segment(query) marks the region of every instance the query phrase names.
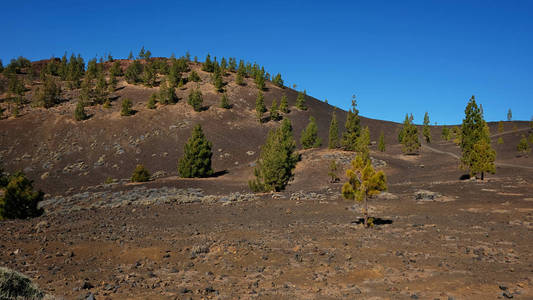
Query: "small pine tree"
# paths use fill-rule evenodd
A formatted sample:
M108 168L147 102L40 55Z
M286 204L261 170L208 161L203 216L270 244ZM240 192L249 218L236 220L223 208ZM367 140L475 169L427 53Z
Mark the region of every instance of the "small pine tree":
M503 138L501 137L499 137L497 141L497 144L500 145L504 144Z
M312 115L309 119L309 122L306 128L302 131L301 136L300 142L302 145L303 149L317 148L321 146L321 141L319 137L318 136L318 130L315 118Z
M139 82L140 82L140 76L142 72L142 66L138 60L135 60L127 67L124 75L126 80L129 84L135 84Z
M450 131L448 127L443 127L442 130L441 136L443 140L449 141L450 139Z
M339 181L340 179L337 174L338 166L335 160L331 160L329 167L328 175L330 178L330 183L335 183Z
M362 157L365 161L370 159L369 144L370 146L370 132L368 127L364 127L361 131L361 132L360 136L356 139L356 146L355 150L358 156Z
M43 200L44 193L41 191L33 191L33 181L29 180L22 171L10 176L6 187L2 196L0 196L0 220L5 219L23 219L41 216L44 211L42 208L38 208L38 203Z
M329 129L329 133L328 148L331 149L335 149L339 147L339 129L335 111L332 113L332 117Z
M256 87L261 91L263 91L265 88L265 79L263 75L258 73L257 74L255 78Z
M407 119L408 121L404 125L401 131L401 144L403 145L402 150L405 154L418 154L419 150L421 146L418 135L418 129L412 122L413 119L412 116Z
M249 186L253 191L257 192L280 191L284 189L288 183L294 176L293 171L299 159L299 155L295 151L296 145L292 133L292 126L289 118L284 118L280 127L276 129L270 130L265 143L261 148L260 156L254 171L255 180L249 181Z
M109 99L106 99L106 100L103 105L103 108L107 109L111 108L111 103Z
M283 95L281 98L279 109L280 112L285 113L289 113L288 104L288 100L286 95Z
M299 92L296 101L296 107L300 110L306 110L307 108L305 104L305 93Z
M193 130L191 135L184 147L184 154L178 163L178 171L181 177L185 178L204 177L212 176L213 172L211 165L212 153L212 143L208 141L202 130L201 125L196 125Z
M203 106L203 96L201 92L198 88L191 90L188 97L188 104L191 105L196 112L200 112L202 110Z
M229 105L228 97L227 97L226 93L223 93L221 97L220 106L222 108L226 109L230 109L231 107L230 103Z
M381 152L385 152L386 150L384 135L383 131L381 131L379 139L378 148L379 151Z
M132 105L132 103L130 99L129 98L125 98L122 102L121 111L121 116L129 116L133 114Z
M507 121L512 121L512 113L511 109L509 109L507 115Z
M159 97L159 102L162 104L166 105L171 104L175 104L178 100L177 95L176 97L175 88L167 81L165 80L161 83Z
M259 121L262 122L263 116L263 115L267 110L264 101L264 96L262 92L260 90L256 99L256 106L255 104L256 115Z
M370 161L369 160L365 161L361 156L357 156L351 163L351 168L347 170L348 182L345 183L342 188L342 194L345 199L350 200L354 200L358 202L363 202L362 211L364 216L363 223L365 227L369 227L368 206L368 198L387 190L386 175L381 171L375 171Z
M352 108L348 112L348 113L345 125L346 130L343 134L342 141L342 145L346 150L351 151L355 151L356 141L359 136L361 132L359 112L356 108L356 99L354 94L352 97Z
M281 118L281 116L279 112L276 100L274 99L271 106L270 113L270 120L277 121L279 121Z
M219 92L223 91L223 89L224 83L222 78L221 69L219 68L217 68L214 73L213 76L213 84L215 88L215 90Z
M284 83L281 77L281 74L279 73L277 73L274 77L272 81L275 85L279 87L283 87L283 83Z
M489 142L488 143L486 139L482 139L474 144L473 149L474 150L470 156L471 166L470 171L471 175L481 173L481 180L483 180L485 172L495 173L495 167L494 163L496 155L496 152L492 148Z
M517 151L523 155L524 155L528 154L531 150L530 146L525 136L522 136L517 146Z
M84 104L80 101L78 101L75 111L74 115L76 120L79 121L81 121L87 119L88 117L85 111Z
M142 164L138 164L135 169L132 175L131 180L133 182L146 182L150 180L150 173Z
M110 71L110 75L112 75L116 77L122 76L123 74L123 72L119 61L114 61L114 62L111 67L109 73Z
M244 77L242 73L238 72L236 76L236 77L235 81L237 85L243 86L245 84L244 81Z
M150 109L155 109L156 107L157 99L157 95L156 93L152 93L150 97L148 102L147 103L147 108Z
M58 101L61 93L61 88L60 86L52 76L47 76L44 83L44 86L39 88L37 95L37 102L45 108L49 108L60 102Z
M429 128L430 121L429 117L428 112L425 112L423 124L423 128L422 133L425 139L426 143L431 143L431 135L430 126Z
M144 68L142 78L143 76L143 82L145 86L151 87L155 86L156 82L157 74L154 67L154 64L150 62L145 65Z
M189 75L188 80L192 82L200 82L201 80L201 79L196 71L192 70L194 71L191 71Z

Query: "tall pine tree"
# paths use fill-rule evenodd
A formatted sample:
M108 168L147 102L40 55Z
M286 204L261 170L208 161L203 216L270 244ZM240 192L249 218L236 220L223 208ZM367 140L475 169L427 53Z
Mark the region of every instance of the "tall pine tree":
M212 158L212 143L208 141L203 132L201 125L197 124L194 128L190 137L184 147L184 154L178 163L178 171L181 177L185 178L206 177L211 176L213 172L211 164Z
M359 112L356 107L356 98L354 94L352 97L352 108L348 112L348 113L345 125L346 130L343 134L342 141L342 145L346 150L351 151L355 151L356 147L356 139L360 136L361 130Z
M422 133L427 144L431 143L431 135L430 126L429 128L430 121L429 117L428 112L425 112L423 124L423 128Z
M332 117L329 129L329 135L328 148L330 149L334 149L339 147L339 129L335 111L332 113Z
M307 126L302 132L300 142L302 145L302 149L316 148L321 146L321 141L319 137L318 136L318 130L315 118L312 115L309 119L309 122Z

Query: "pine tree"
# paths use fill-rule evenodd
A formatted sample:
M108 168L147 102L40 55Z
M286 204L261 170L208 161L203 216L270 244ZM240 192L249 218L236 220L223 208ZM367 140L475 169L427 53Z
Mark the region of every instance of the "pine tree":
M157 75L154 68L154 64L150 62L144 66L143 75L143 82L146 86L151 87L155 86Z
M204 71L209 72L213 72L214 70L214 66L211 60L211 58L209 54L207 54L205 61L203 64L201 69Z
M319 137L318 136L318 130L315 118L312 115L309 119L309 122L306 128L302 131L301 136L300 142L302 145L303 149L316 148L317 148L321 146L321 141Z
M220 106L222 108L226 109L230 109L231 107L230 103L229 105L228 97L227 97L226 93L223 93L221 97Z
M132 60L134 58L133 55L132 51L131 50L128 56L128 60Z
M197 124L194 128L190 137L184 147L184 154L178 163L178 171L181 177L186 178L205 177L212 176L213 172L211 165L212 153L212 143L208 141L203 132L201 125Z
M203 106L203 96L201 92L197 87L196 89L192 89L188 97L188 104L191 105L196 112L200 112L202 110Z
M504 144L503 138L501 137L499 137L497 141L497 144L500 145Z
M138 60L134 60L127 68L125 72L125 78L128 83L133 84L140 82L140 76L142 72L142 66Z
M339 181L340 179L337 174L338 166L335 160L331 160L329 167L328 175L330 178L330 183L335 183Z
M277 73L275 77L274 77L272 81L275 85L279 87L283 87L284 82L283 81L281 77L281 74L279 73Z
M115 92L116 88L118 82L115 76L116 75L110 74L110 76L108 86L108 93L112 93Z
M265 80L263 75L258 73L255 77L255 79L256 87L261 91L263 91L265 88Z
M346 150L351 151L355 151L356 143L357 138L360 136L361 130L360 123L359 112L356 108L356 103L355 94L352 97L352 108L348 112L346 121L345 126L346 131L343 134L342 141L342 145Z
M103 104L106 100L108 96L108 87L103 72L100 72L97 77L97 81L95 91L96 103L101 104Z
M358 156L362 157L364 161L369 160L370 160L370 154L369 150L370 140L370 132L368 127L364 127L361 131L361 132L360 136L356 139L356 146L355 150Z
M132 175L131 180L133 182L146 182L150 180L150 173L142 164L138 164L135 169Z
M421 146L418 135L418 129L413 123L413 119L412 115L408 118L406 114L406 119L400 133L399 138L402 145L402 151L406 154L418 154L419 150Z
M256 99L256 106L255 104L256 115L260 123L261 122L262 122L263 115L267 110L264 101L264 96L262 92L260 90Z
M37 93L37 97L36 99L39 104L46 108L49 108L60 102L59 101L61 90L60 86L52 76L47 76L44 83L44 86L40 87Z
M511 109L509 109L507 115L507 121L512 121L512 113Z
M329 129L329 135L328 148L331 149L335 149L339 147L339 129L335 111L332 113L332 117Z
M525 136L522 136L522 137L519 142L517 146L517 151L519 151L523 156L531 151L531 149L527 140Z
M43 209L38 207L38 203L43 200L44 194L42 191L33 191L33 181L29 180L22 172L18 172L9 177L9 181L6 186L3 195L0 196L0 220L5 219L23 219L41 216L44 211Z
M79 121L81 121L87 119L88 117L85 111L83 102L82 101L78 101L75 111L74 115L76 120Z
M189 75L188 80L194 82L200 82L201 80L199 76L196 71L193 70Z
M132 103L130 99L128 98L126 98L122 101L121 116L129 116L133 114L132 107Z
M147 103L147 108L150 109L155 109L156 107L157 98L157 94L156 93L152 93L150 97L148 102Z
M342 188L342 194L345 199L350 200L354 200L358 202L363 202L362 211L364 216L363 221L364 226L367 227L372 225L373 221L368 219L368 198L387 190L386 175L381 171L375 171L369 160L365 161L362 156L356 156L355 160L352 161L351 168L347 170L348 182L345 183Z
M114 62L111 67L109 73L110 71L110 75L112 75L116 77L122 76L123 74L119 61L114 61Z
M277 121L279 121L281 118L281 116L279 112L276 100L274 99L272 102L272 103L270 111L270 120Z
M470 175L473 176L480 173L483 180L484 172L495 172L494 165L495 153L492 149L490 143L491 142L489 128L484 120L473 96L472 96L469 101L465 110L465 117L462 124L460 134L461 139L460 144L462 150L461 167L466 170L469 170Z
M270 130L266 142L261 148L260 156L254 171L255 180L249 181L249 186L253 191L257 192L280 191L284 189L288 183L294 176L293 171L299 159L299 155L294 152L296 147L292 132L292 126L289 118L284 118L279 128Z
M380 134L378 146L378 150L381 152L385 152L386 150L384 135L383 131L381 131Z
M296 107L300 110L306 110L307 108L305 104L305 93L299 92L296 101Z
M430 121L429 117L428 112L425 112L423 124L423 128L422 133L425 139L426 143L431 143L431 137L430 126L429 128Z
M160 87L159 102L164 105L173 104L177 103L178 99L175 92L175 88L167 81L163 80Z
M223 89L224 84L223 81L221 72L219 68L218 68L214 71L213 76L213 84L215 88L216 91L221 92Z
M236 76L236 80L235 81L237 85L243 86L245 84L244 81L244 77L239 71Z
M442 128L442 132L441 136L443 140L449 141L450 139L450 131L448 127L444 127Z
M280 112L285 113L289 113L288 104L288 100L286 95L284 94L281 99L279 109Z

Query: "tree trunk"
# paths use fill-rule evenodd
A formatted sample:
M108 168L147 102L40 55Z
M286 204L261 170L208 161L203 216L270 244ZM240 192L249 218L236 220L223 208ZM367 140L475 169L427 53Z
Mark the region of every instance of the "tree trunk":
M364 226L367 227L368 227L368 212L367 199L365 196L364 201Z
M483 182L484 178L484 173L482 170L481 175L481 179Z

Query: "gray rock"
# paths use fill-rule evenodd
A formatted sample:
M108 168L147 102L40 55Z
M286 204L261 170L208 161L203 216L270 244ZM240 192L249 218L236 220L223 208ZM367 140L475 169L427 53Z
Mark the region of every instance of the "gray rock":
M442 196L440 193L430 191L426 190L419 190L414 193L415 195L415 200L426 201L432 201Z

